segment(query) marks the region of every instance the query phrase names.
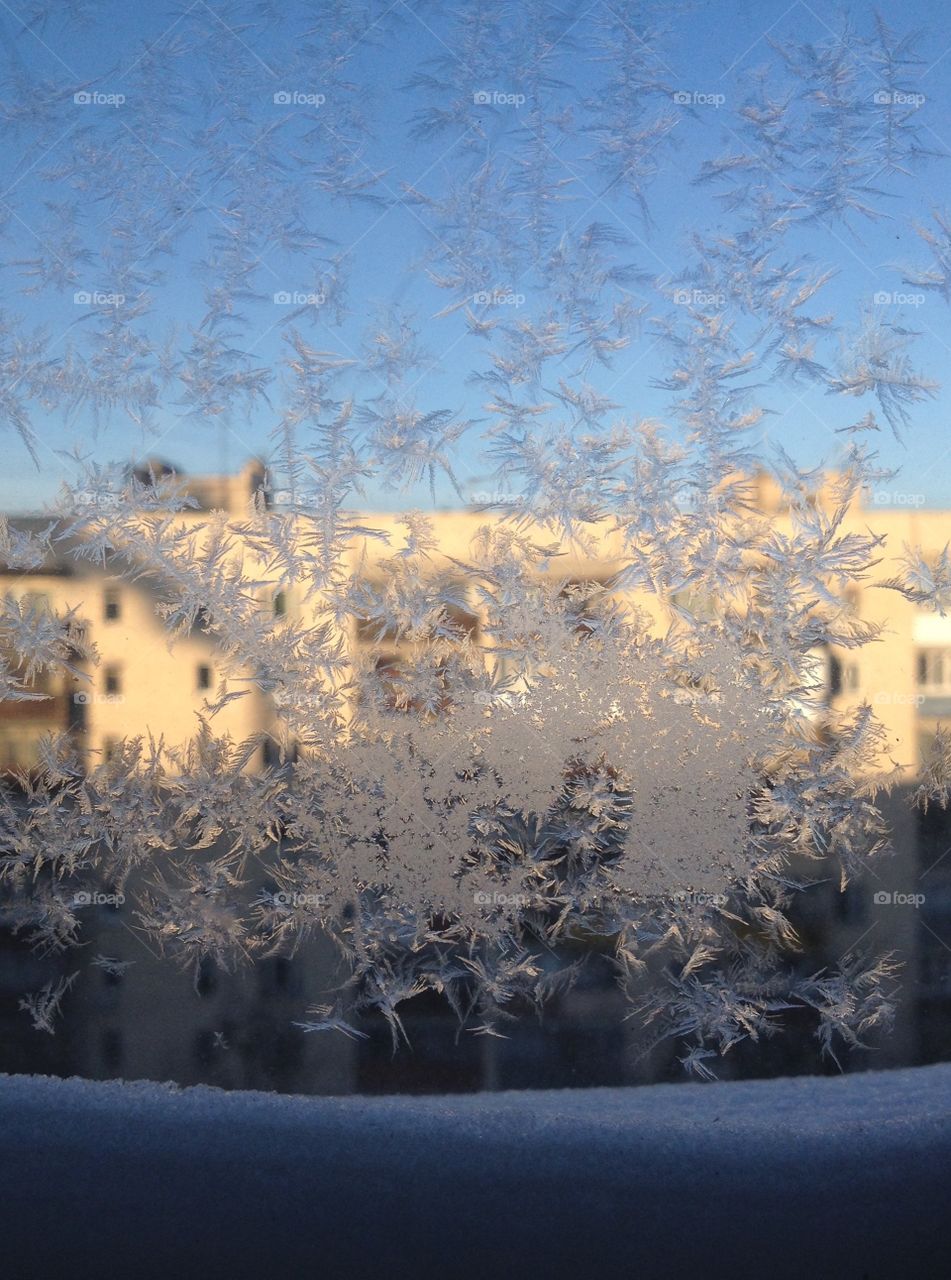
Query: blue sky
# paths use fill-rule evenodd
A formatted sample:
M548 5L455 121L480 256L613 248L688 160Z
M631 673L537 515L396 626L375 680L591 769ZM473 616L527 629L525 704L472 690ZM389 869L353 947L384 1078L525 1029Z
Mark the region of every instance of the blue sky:
M441 240L430 216L402 199L406 185L436 197L471 172L476 159L450 135L418 141L408 126L423 99L404 87L416 70L445 74L457 92L531 96L512 51L525 36L516 19L504 20L498 72L480 80L460 56L447 6L396 4L371 26L357 18L335 49L347 53L346 79L360 87L348 96L366 117L366 133L345 133L357 172L385 171L375 189L381 204L348 203L315 189L299 145L308 128L319 133L314 146L330 145L326 102L296 117L274 102L274 93L323 94L320 60L306 52L314 10L292 4L280 8L281 23L262 17L262 7L197 2L172 11L110 3L90 6L91 23L75 25L64 6L26 28L27 5L3 6L0 55L6 61L2 212L6 215L1 284L4 313L45 327L50 359L63 355L72 340L86 345L98 319L73 300L76 292L109 292L101 251L115 231L118 215L108 177L114 166L129 165L128 187L136 154L153 157L157 199L180 184L188 216L136 330L157 342L175 325L186 335L206 311L201 261L249 190L234 187L233 170L203 172L197 130L216 124L242 148L261 129L307 209L308 225L325 239L312 258L341 255L349 270L349 314L337 325L326 307L309 310L302 332L313 346L352 359L394 306L414 318L429 357L409 376L418 405L483 419L486 394L470 377L486 364L486 345L466 336L460 313L436 319L450 299L427 276L426 256ZM693 102L657 155L658 171L648 187L649 226L632 200L603 195L586 157L589 141L577 132L553 140L549 177L570 180L553 217L563 231L603 220L629 238L621 257L651 275L675 275L688 258L691 232L731 226L711 190L691 183L702 162L737 147L735 108L742 102L745 75L775 57L769 40L824 41L835 21L826 9L798 2L717 3L669 6L660 54L666 84ZM3 430L0 509L17 512L42 506L70 470L61 453L80 440L88 456L103 462L159 455L186 471L235 470L250 453L268 454L268 435L280 416L279 373L288 310L273 297L314 290L314 264L272 242L259 247L251 301L233 343L276 374L269 399L226 423L190 416L171 392L145 435L120 411L95 416L82 404L68 416L30 405L40 443L40 471L12 430ZM945 382L951 348L951 313L941 297L902 285L900 265L928 260L913 228L949 202L949 161L936 158L882 203L888 218L806 225L789 236L789 248L837 270L821 299L848 333L867 308L886 308L889 320L916 333L911 363L939 384ZM891 489L922 494L928 506L951 506L949 392L945 389L916 407L899 443L885 430L874 439L883 465L902 468ZM856 421L871 405L828 396L822 387L774 384L763 391L768 436L805 465L814 465L842 444L835 430ZM951 10L920 0L887 17L902 32L921 29L915 120L925 146L951 154ZM607 5L548 6L556 37L553 75L563 83L544 90L551 111L603 94L603 66L594 60L597 23ZM633 291L648 306L641 334L598 378L625 416L669 418L669 400L650 385L666 366L650 325L658 297L647 286ZM38 255L50 262L66 250L48 202L76 203L76 225L90 255L67 286L26 294L23 261ZM170 34L182 42L168 102L148 101L142 81L143 49ZM528 103L504 102L482 116L486 154L516 156ZM523 301L492 312L500 321L534 315L544 303L530 259L510 285ZM457 472L465 494L484 488L477 430L459 450ZM32 84L64 98L39 122L22 118L23 87ZM431 503L426 490L397 493L373 484L365 502L378 508ZM359 403L381 393L379 379L355 369L343 386ZM104 177L104 189L76 187L78 148L95 148L88 168ZM870 31L872 6L854 5L849 10L859 30ZM102 103L74 103L75 91L102 94ZM459 501L443 482L436 503ZM327 26L313 38L329 54Z

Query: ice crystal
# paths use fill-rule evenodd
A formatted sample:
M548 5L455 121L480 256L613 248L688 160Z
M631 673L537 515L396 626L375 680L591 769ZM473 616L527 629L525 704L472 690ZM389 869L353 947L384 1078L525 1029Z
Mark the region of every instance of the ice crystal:
M790 1007L812 1009L824 1053L885 1022L888 964L877 958L804 979L790 962L798 941L787 916L803 857L845 882L885 849L887 833L866 774L885 746L870 707L832 713L815 676L815 652L875 641L844 603L848 586L870 580L882 540L844 530L850 505L881 472L863 444L810 471L761 441L776 395L810 386L863 403L847 438L878 430L877 412L897 436L936 387L911 361L911 332L868 311L854 330L823 301L836 267L801 254L802 236L832 226L839 244L931 160L914 110L915 45L879 21L770 47L770 65L735 83L728 154L687 155L699 190L717 192L724 221L686 234L684 260L669 268L650 246L652 190L678 139L700 131L697 96L677 87L664 23L629 4L579 23L543 0L514 7L483 0L447 14L374 0L335 0L316 9L241 3L192 6L138 52L122 80L48 84L17 65L4 86L0 128L36 164L43 209L9 261L27 299L73 293L77 308L61 344L8 307L0 318L0 422L40 461L39 424L55 414L95 431L119 424L147 443L167 419L244 438L270 423L268 463L242 512L195 511L184 480L165 470L96 462L82 445L60 458L70 477L43 528L0 521L0 559L15 574L65 560L150 589L173 646L199 634L214 646L220 679L184 744L127 736L100 762L83 759L69 733L45 741L41 766L5 797L0 865L7 919L37 946L60 950L83 939L78 894L101 882L124 894L135 929L189 967L294 951L321 930L335 938L351 969L340 999L298 1026L359 1036L358 1013L376 1009L402 1040L401 1007L424 990L441 994L474 1034L500 1036L518 1008L544 1002L575 979L574 959L553 974L538 957L597 938L633 1007L682 1045L685 1068L704 1077L731 1045L775 1034ZM78 609L60 616L11 591L0 602L0 700L38 700L43 675L81 678L96 660ZM467 554L446 555L424 511L376 521L366 494L430 490L484 512ZM410 113L401 142L373 90L387 47L432 22L441 34L403 82ZM365 299L359 248L380 221L405 219L371 270L426 281L420 305ZM944 614L951 600L951 569L909 547L900 577L882 584ZM932 263L904 270L905 280L948 298L948 223L920 232ZM647 356L666 422L629 413L623 371ZM215 727L234 700L266 697L271 727L240 742ZM85 7L30 5L22 19L32 34L85 20ZM788 518L781 527L758 510L751 476L769 466ZM918 803L947 802L951 765L941 736ZM71 977L23 1000L35 1026L48 1032ZM579 555L601 565L596 581L565 569ZM276 591L295 599L292 616L260 607ZM126 963L100 954L91 963L118 978Z

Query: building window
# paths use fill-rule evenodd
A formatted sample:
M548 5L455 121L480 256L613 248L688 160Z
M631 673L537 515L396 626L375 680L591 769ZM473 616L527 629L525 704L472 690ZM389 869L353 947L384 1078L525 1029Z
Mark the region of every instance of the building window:
M466 636L471 642L475 643L479 642L481 620L477 613L470 608L462 592L460 588L460 599L456 602L445 602L443 608L448 624L461 636Z
M854 692L860 688L860 670L858 664L854 663L849 663L844 665L843 672L843 684L846 691Z
M32 591L28 591L22 596L21 603L21 607L24 611L38 613L50 613L50 600L48 595L44 593Z
M581 633L586 633L595 629L598 612L598 599L604 595L602 583L594 579L578 579L566 582L559 592L559 598L567 602L568 610L573 620L575 630Z
M101 1057L103 1069L110 1072L118 1072L122 1065L123 1053L123 1045L121 1032L114 1028L106 1028L101 1035Z
M275 617L286 617L287 607L286 593L283 591L278 591L273 598L273 612Z
M288 762L297 763L300 757L300 751L299 744L293 741L286 744L283 751L278 743L272 738L266 738L262 744L262 760L265 768L277 768Z
M214 993L218 985L218 978L216 964L212 957L206 955L200 960L194 984L196 992L201 996L206 996Z
M86 732L88 693L83 689L75 690L68 698L67 723L69 730L76 732Z
M940 648L919 649L917 656L916 675L918 686L930 690L951 693L951 650Z
M113 666L111 667L106 667L104 671L104 687L107 695L117 695L121 693L121 677L119 669Z
M212 678L211 667L205 664L200 664L197 669L197 686L199 690L208 690L211 688Z
M87 632L85 624L72 619L67 619L65 629L70 655L74 660L82 656L82 652L87 644Z
M20 753L16 738L4 735L0 739L0 769L16 769L20 763Z
M853 925L864 923L866 918L866 890L856 882L852 881L842 890L834 893L835 914L842 924Z
M114 589L107 589L104 594L104 619L107 621L114 621L119 619L121 615L120 602L120 594L118 590Z
M260 962L258 969L259 987L261 994L268 996L284 993L291 994L296 989L295 973L291 960L285 956L275 956Z
M834 653L829 653L828 678L828 686L829 696L834 698L841 694L843 687L843 665L838 656Z
M685 588L671 594L671 602L676 609L686 613L698 622L713 622L718 620L721 614L721 609L715 596L708 592L692 588ZM596 581L589 584L588 598L594 601L603 585Z
M102 755L103 761L107 763L111 762L116 755L118 744L117 739L110 737L103 738Z
M53 679L52 674L48 668L35 672L32 678L29 682L29 686L32 691L49 695L52 691L53 687Z

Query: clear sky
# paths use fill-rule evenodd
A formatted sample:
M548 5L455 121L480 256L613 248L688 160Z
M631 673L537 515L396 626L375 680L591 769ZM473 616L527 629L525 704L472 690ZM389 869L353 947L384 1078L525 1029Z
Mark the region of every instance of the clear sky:
M87 456L103 462L161 456L185 471L235 470L250 453L269 454L269 435L281 417L281 362L292 311L308 344L354 361L340 386L362 404L385 390L386 368L367 359L375 335L401 315L416 323L420 352L391 386L424 410L451 408L465 417L485 418L487 342L466 329L462 311L439 315L455 298L432 279L451 267L459 246L435 205L456 189L455 229L465 226L469 190L487 159L500 178L498 225L526 236L523 180L551 194L545 253L561 235L600 221L627 239L616 255L644 273L626 292L644 311L639 334L590 380L619 406L617 416L669 418L669 397L651 384L667 367L651 321L663 301L650 277L674 279L691 259L691 236L737 225L710 187L692 183L703 162L741 148L739 110L757 66L782 66L772 42L797 41L823 47L840 17L818 4L769 0L672 4L651 20L665 32L651 48L663 90L649 98L649 113L672 109L676 120L651 152L645 211L592 160L591 119L613 108L603 22L617 16L631 31L645 30L634 6L593 3L466 7L501 13L496 35L473 53L444 4L226 4L183 1L171 8L121 3L2 5L0 18L3 259L0 511L37 509L71 470L62 453L79 441ZM909 174L882 173L876 219L819 217L792 230L785 247L835 271L816 309L835 313L845 339L869 309L915 336L910 362L939 385L948 382L951 312L940 295L903 285L901 265L929 262L915 227L949 202L949 160L935 156ZM156 375L158 345L175 329L171 351L189 349L222 269L214 256L236 246L247 255L246 298L226 289L238 318L221 330L254 367L272 374L266 398L221 414L197 411L174 376L143 428L110 393L122 376ZM885 15L900 33L920 30L919 61L904 77L919 147L951 157L951 7L915 0ZM944 388L914 407L900 442L885 428L875 440L883 464L903 468L890 489L951 508L950 392ZM873 405L827 394L823 385L773 382L760 395L770 412L762 448L777 441L804 464L815 465L843 442L837 433ZM523 248L489 307L473 308L502 324L541 316L551 299ZM414 137L412 122L429 103L448 108L466 102L472 120L428 137ZM476 428L459 446L456 475L465 496L485 488ZM534 106L546 115L546 170L538 176L525 169L527 126ZM62 386L89 385L66 412L32 384L39 369L56 385L55 361L67 361ZM399 493L373 481L366 502L391 507L431 501L423 488ZM882 73L856 43L854 61L872 114ZM10 422L26 412L38 441L38 470ZM110 303L119 269L140 282L131 302ZM578 368L568 355L541 378L546 392ZM859 3L848 9L858 34L871 35L873 7ZM346 306L338 314L328 262L346 276ZM17 348L17 334L38 324L47 335L35 348ZM473 233L489 259L499 251L483 218ZM545 19L550 51L541 65L533 41ZM82 376L69 361L71 347L86 361ZM441 481L437 502L459 501ZM153 253L164 234L171 251Z

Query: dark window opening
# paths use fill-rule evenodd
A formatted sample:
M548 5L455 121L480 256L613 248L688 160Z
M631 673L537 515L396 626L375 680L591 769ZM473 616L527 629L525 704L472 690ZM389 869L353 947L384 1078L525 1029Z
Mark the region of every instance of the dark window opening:
M835 697L841 694L843 685L843 666L841 661L834 653L830 653L829 660L829 693L830 697Z
M100 1044L101 1060L103 1069L110 1072L117 1072L121 1068L123 1056L123 1047L121 1031L114 1028L107 1028L102 1032Z
M299 759L299 744L295 742L287 744L282 755L280 745L272 739L268 738L262 743L262 756L264 767L269 768L279 767L282 763L291 762L296 763Z
M195 983L195 989L200 996L205 996L214 992L218 985L218 976L214 960L206 955L199 963L198 972Z
M568 609L574 620L575 629L579 632L590 632L594 630L599 611L599 605L605 594L604 583L594 579L568 581L559 592L559 597L567 603Z

